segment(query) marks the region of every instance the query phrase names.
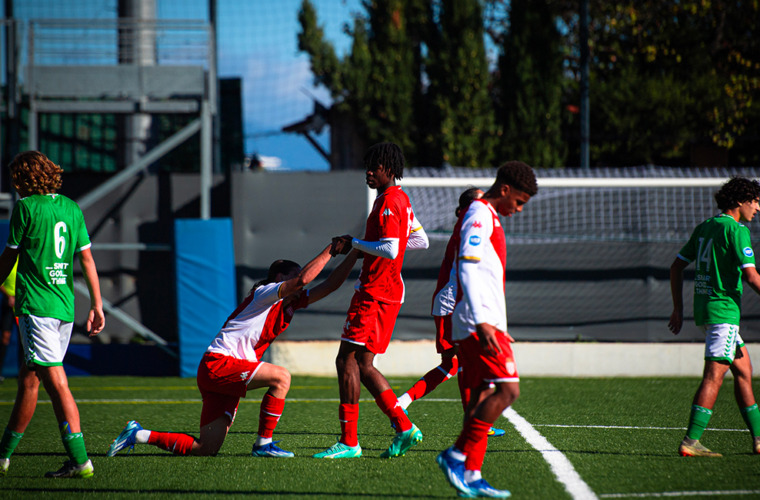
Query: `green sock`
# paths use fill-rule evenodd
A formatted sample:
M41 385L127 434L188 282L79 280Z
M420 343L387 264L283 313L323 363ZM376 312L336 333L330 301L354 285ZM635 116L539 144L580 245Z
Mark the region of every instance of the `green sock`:
M82 432L72 434L68 422L64 422L59 425L63 445L71 460L78 465L84 464L88 459Z
M23 433L20 433L10 430L7 426L0 441L0 458L7 459L11 456L23 435Z
M691 411L689 422L689 424L686 435L690 439L699 440L704 432L713 413L712 410L697 405L693 405Z
M741 413L753 437L760 436L760 411L758 408L758 404L754 404L754 405L741 409Z

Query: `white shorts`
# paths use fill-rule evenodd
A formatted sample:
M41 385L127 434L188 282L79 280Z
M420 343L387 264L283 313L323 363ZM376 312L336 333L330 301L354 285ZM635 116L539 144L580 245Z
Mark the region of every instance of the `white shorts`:
M65 322L55 318L41 317L30 315L21 315L19 319L19 328L25 363L31 367L35 364L46 366L61 366L68 347L73 327L73 322Z
M723 324L702 325L705 333L705 360L714 361L726 361L733 364L735 358L736 352L745 344L739 334L739 325Z

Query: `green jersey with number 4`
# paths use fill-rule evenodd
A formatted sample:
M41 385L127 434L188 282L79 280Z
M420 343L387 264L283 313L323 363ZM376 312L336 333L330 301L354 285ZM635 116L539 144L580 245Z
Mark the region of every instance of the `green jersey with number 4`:
M18 248L19 252L16 287L16 314L55 318L63 321L74 322L73 257L75 253L90 247L91 243L86 228L82 211L74 201L62 195L50 194L46 195L33 195L20 199L13 209L7 245L11 248Z
M727 214L722 214L705 221L696 227L689 240L680 251L678 257L686 261L695 263L694 313L695 321L698 326L709 324L720 324L724 323L739 325L740 321L742 286L741 277L743 267L755 266L755 259L750 240L750 233L748 228Z

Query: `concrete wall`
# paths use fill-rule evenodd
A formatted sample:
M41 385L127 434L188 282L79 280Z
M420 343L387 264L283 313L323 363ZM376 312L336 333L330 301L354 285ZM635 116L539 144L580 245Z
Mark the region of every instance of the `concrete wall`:
M520 377L548 376L569 377L691 376L698 377L703 373L704 345L699 343L586 343L518 342L512 345ZM336 376L334 361L339 347L339 340L302 342L276 341L268 352L271 362L286 367L293 375ZM433 341L393 341L385 354L376 357L376 366L385 376L421 376L441 362ZM750 354L760 352L760 344L747 344Z

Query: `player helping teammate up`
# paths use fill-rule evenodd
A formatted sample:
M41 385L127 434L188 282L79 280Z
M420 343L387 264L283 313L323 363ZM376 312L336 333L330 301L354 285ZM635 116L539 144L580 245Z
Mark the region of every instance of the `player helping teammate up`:
M262 361L262 356L274 339L287 329L295 312L325 297L340 287L347 277L356 260L358 252L352 252L331 273L326 280L309 290L302 289L317 277L332 256L342 253L350 243L347 239L338 237L302 268L293 261L278 260L271 265L266 279L256 283L248 295L228 318L202 358L198 369L197 382L203 401L198 439L185 433L151 431L143 428L137 421L130 421L110 446L108 455L113 456L124 449L133 449L136 444L149 444L179 455L215 455L221 447L235 418L240 398L245 396L249 390L266 387L260 408L258 435L251 451L254 457L292 457L293 453L279 448L273 440L273 433L282 414L291 378L286 368Z

